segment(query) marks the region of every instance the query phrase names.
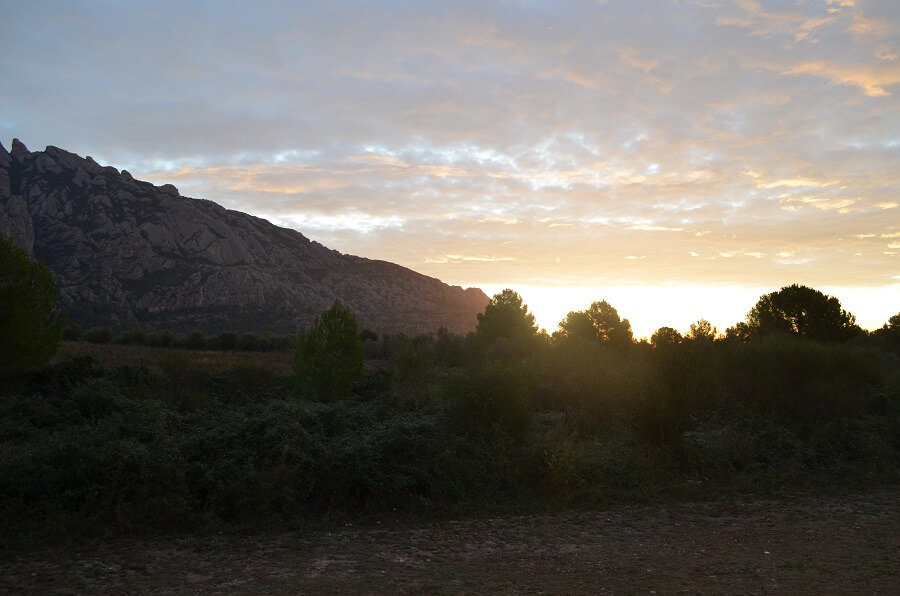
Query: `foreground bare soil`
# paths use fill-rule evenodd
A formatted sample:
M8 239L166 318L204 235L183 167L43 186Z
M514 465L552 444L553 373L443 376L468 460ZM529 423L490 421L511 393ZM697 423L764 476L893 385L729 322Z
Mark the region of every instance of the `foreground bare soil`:
M310 531L272 533L252 536L192 535L162 539L117 539L3 555L0 565L0 593L288 593L307 594L400 593L869 593L896 593L900 579L900 486L848 496L803 496L778 501L755 500L654 507L624 507L609 510L457 521L399 523L388 521Z

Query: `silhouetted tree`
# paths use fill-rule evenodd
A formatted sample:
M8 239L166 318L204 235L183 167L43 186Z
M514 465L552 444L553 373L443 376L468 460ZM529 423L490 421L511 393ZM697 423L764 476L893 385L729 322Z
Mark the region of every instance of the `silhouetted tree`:
M559 324L562 336L569 338L580 338L586 340L597 340L597 333L590 315L585 311L571 311L566 316Z
M894 352L900 352L900 312L890 318L886 324L873 333L874 337L881 342L883 347Z
M726 329L725 335L726 339L731 340L748 341L751 336L750 329L747 323L743 322L738 322L733 326Z
M624 347L630 345L634 339L630 323L627 319L620 318L616 309L605 301L593 302L587 310L570 312L559 324L563 336L570 338L582 338L606 343L618 347Z
M680 332L670 327L665 326L660 328L652 334L650 341L653 348L663 348L680 344L683 340L683 337Z
M0 375L45 364L55 353L60 339L62 324L55 307L59 291L47 266L32 259L9 239L0 234Z
M364 359L363 344L359 337L356 318L349 309L336 300L332 306L316 318L309 334L298 340L295 356L295 367L301 386L306 387L321 401L333 401L350 396L354 383L363 375Z
M707 319L701 319L691 324L687 338L694 341L706 341L711 342L715 340L717 334L717 330Z
M485 312L477 315L476 337L486 343L502 338L511 339L523 339L533 337L538 333L534 315L529 312L520 295L512 289L505 289L493 296L486 307Z
M809 287L794 284L772 293L762 296L746 317L747 324L751 337L773 334L793 334L801 337L822 341L846 341L860 332L853 315L843 310L837 298L829 296Z

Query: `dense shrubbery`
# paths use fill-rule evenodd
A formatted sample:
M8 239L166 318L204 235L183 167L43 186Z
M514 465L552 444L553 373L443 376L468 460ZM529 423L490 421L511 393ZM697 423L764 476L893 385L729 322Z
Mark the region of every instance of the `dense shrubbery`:
M653 343L624 344L577 334L537 334L520 303L507 299L502 307L524 313L526 326L498 316L490 337L476 333L464 338L447 333L415 337L366 334L363 346L370 363L343 400L320 402L304 377L249 363L222 369L193 364L175 350L156 363L103 367L89 356L72 357L19 377L0 398L0 531L5 537L61 535L301 518L328 512L414 511L599 501L739 489L761 490L826 482L896 482L900 468L900 360L883 345L821 343L789 334L773 334L746 342L737 337L713 340L701 320L687 338L662 329ZM243 335L225 338L236 349Z

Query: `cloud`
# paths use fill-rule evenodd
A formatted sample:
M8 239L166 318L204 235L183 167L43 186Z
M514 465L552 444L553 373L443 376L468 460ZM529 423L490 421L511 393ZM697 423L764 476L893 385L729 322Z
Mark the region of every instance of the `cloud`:
M880 67L876 65L864 67L858 67L830 64L819 62L808 62L793 66L782 71L786 75L810 74L822 77L836 84L856 86L867 95L875 97L891 95L885 88L900 82L900 67Z
M555 3L495 2L410 3L349 1L303 5L278 1L254 9L243 3L51 3L35 0L4 10L0 33L12 51L0 56L0 136L22 138L32 149L53 143L159 183L175 183L185 195L205 198L288 225L337 250L394 261L457 284L582 284L699 283L775 286L798 281L839 286L884 284L896 274L895 257L884 254L891 210L898 208L900 125L896 117L898 75L895 43L900 4L892 1L664 2L648 11L637 3Z
M653 231L658 231L679 232L684 231L684 228L677 227L675 228L663 226L655 225L633 225L635 226L630 226L626 229L632 230Z
M782 179L756 185L760 188L769 189L784 187L793 188L821 188L835 185L837 181L818 180L798 178L792 179Z

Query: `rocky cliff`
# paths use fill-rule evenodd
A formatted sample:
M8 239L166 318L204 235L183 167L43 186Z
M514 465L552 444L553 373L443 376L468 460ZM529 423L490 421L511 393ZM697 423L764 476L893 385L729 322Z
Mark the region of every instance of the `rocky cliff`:
M392 263L342 254L311 241L298 232L243 213L228 210L210 201L182 197L173 185L156 186L133 178L130 174L51 146L40 152L31 152L15 138L9 152L0 143L0 233L10 234L18 245L51 268L59 285L61 305L69 314L69 320L84 325L104 323L125 327L132 325L212 332L224 330L302 331L337 298L356 312L360 325L382 332L424 333L443 327L461 333L471 331L489 299L482 291L451 286Z

